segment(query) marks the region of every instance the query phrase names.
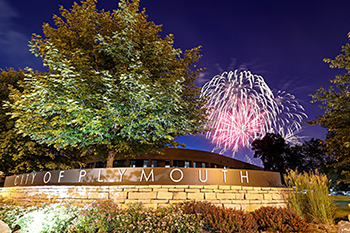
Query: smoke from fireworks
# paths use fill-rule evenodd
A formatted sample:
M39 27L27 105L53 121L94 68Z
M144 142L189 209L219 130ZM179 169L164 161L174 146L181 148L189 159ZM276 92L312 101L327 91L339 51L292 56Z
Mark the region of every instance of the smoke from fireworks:
M295 144L299 142L299 137L295 135L302 130L301 122L303 118L307 117L302 106L296 101L294 96L280 91L274 94L261 76L255 75L248 71L236 71L225 72L220 75L214 76L210 81L206 83L202 89L201 96L208 96L208 101L207 106L210 110L209 115L210 128L214 129L207 133L206 137L211 138L212 142L216 145L213 150L222 150L218 153L223 153L231 149L234 155L242 147L249 147L252 141L258 138L262 138L268 132L282 135L288 143Z

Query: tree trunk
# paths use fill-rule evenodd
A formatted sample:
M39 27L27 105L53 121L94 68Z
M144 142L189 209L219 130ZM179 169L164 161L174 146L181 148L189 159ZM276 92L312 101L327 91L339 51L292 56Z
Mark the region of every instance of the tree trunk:
M107 160L106 168L111 168L113 167L113 163L116 153L114 149L112 149L108 151L108 155Z

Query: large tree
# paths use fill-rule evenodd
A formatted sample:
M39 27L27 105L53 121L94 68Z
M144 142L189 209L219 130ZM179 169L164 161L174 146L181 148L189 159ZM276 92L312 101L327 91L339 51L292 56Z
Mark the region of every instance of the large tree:
M171 34L162 39L159 34L161 27L147 20L145 10L139 12L139 0L128 1L120 0L119 9L111 11L97 10L95 0L85 0L80 4L75 3L70 11L60 7L61 16L54 16L55 28L44 22L43 27L44 37L34 34L30 43L31 51L37 56L42 58L44 66L48 66L49 72L42 74L27 67L26 77L20 85L25 91L12 90L12 116L16 119L16 127L19 133L30 136L33 140L60 148L71 146L81 148L97 147L108 150L108 160L107 167L111 167L114 155L135 155L151 151L160 152L166 147L180 145L175 139L183 135L202 133L205 119L204 99L198 98L200 90L193 85L201 69L193 69L200 56L200 46L185 52L174 48L174 38Z
M316 124L322 126L328 130L325 142L326 148L329 155L334 157L335 161L333 164L337 171L342 174L342 180L349 183L350 181L350 89L350 46L347 42L346 46L342 46L342 53L336 56L334 60L328 58L323 60L328 63L329 63L331 68L337 68L346 70L343 75L338 75L330 82L335 85L328 88L321 87L316 94L311 95L313 99L312 102L320 101L321 103L320 108L324 109L325 113L319 116L314 120L309 122L309 124ZM348 36L350 40L350 32Z
M11 117L7 114L12 110L8 108L2 108L3 103L9 100L9 86L21 92L22 90L18 85L18 81L23 80L24 78L24 74L22 70L17 71L13 69L8 69L4 70L0 69L0 170L6 174L20 172L37 171L43 169L52 169L59 168L64 169L78 167L82 164L79 161L83 159L82 157L89 154L79 152L71 148L61 151L56 150L53 146L49 147L46 145L39 144L32 140L28 137L24 137L16 133L14 128L15 120L9 118Z

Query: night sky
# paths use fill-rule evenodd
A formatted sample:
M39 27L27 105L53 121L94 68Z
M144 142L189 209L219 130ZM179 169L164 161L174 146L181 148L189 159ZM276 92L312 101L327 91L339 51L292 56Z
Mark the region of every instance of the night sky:
M338 74L344 73L344 70L332 69L327 64L323 62L323 58L333 58L341 52L341 46L349 42L347 35L350 30L350 0L308 0L216 0L141 0L141 8L145 7L150 20L163 25L162 36L172 33L175 37L175 47L183 50L190 49L199 45L203 46L202 52L203 56L198 65L207 68L197 81L197 85L201 86L215 75L228 71L243 67L263 77L271 89L282 90L294 95L300 103L304 106L306 114L312 119L323 113L315 104L311 104L309 94L314 93L321 86L330 86L329 80ZM42 34L41 26L45 22L53 25L52 16L59 13L59 4L70 9L74 1L70 0L0 0L0 68L10 67L21 68L28 66L38 70L43 70L42 61L29 52L28 43L32 33ZM214 146L203 136L185 136L178 140L187 144L187 148L211 151ZM306 136L306 140L313 138L319 138L324 139L326 131L319 126L306 126L300 136ZM117 8L118 0L100 0L97 4L98 9L112 10ZM246 151L241 151L236 158L243 159Z

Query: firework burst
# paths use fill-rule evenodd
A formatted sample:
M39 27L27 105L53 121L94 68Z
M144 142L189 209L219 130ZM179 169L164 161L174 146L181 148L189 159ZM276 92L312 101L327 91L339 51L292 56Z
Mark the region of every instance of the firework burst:
M232 149L233 155L242 147L249 147L252 141L258 138L262 138L267 132L271 132L281 134L288 142L294 144L300 140L296 135L302 129L301 122L304 117L307 117L302 106L296 101L294 96L284 92L278 92L274 94L261 76L255 75L248 71L235 71L225 72L220 75L214 76L202 89L201 96L208 96L208 101L207 106L210 110L209 115L209 127L214 129L207 133L206 137L211 139L215 146L213 151L218 150L222 153Z

